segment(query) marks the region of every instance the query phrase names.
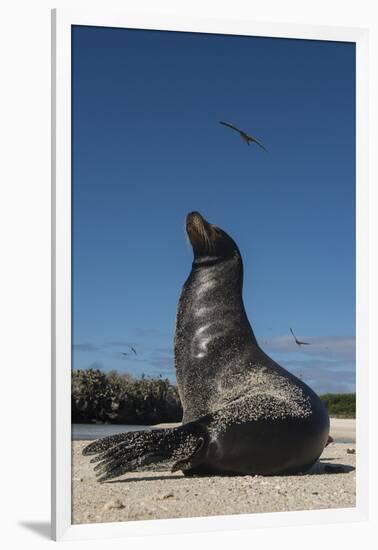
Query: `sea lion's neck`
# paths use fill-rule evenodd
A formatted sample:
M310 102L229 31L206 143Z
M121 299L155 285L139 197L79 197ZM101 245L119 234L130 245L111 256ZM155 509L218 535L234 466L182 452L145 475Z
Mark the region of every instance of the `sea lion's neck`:
M236 304L242 300L243 275L243 266L240 258L232 258L228 260L219 261L209 258L205 258L198 261L194 261L190 275L185 284L183 289L183 293L188 293L194 302L206 302L211 306L210 302L222 296L228 296L229 299L224 301L228 303L230 299ZM223 305L218 302L218 306Z
M225 336L228 342L232 336L235 342L240 339L248 339L257 345L254 335L247 318L242 300L243 270L242 258L238 255L226 260L213 262L209 259L205 259L200 262L194 261L192 270L183 288L180 299L177 319L176 336L185 342L190 348L193 359L203 357L211 353L218 353Z
M243 268L240 255L228 260L214 263L204 262L200 265L196 261L182 291L178 307L175 338L175 363L178 386L184 413L184 422L208 413L219 401L219 396L224 380L228 380L229 373L242 370L252 362L251 354L254 349L258 350L256 340L246 314L242 299ZM203 392L204 379L209 392Z

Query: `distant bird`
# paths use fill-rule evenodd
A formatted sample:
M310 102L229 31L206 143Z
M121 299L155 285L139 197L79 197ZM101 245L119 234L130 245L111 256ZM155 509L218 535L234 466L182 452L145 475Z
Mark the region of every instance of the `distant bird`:
M290 330L293 336L295 341L298 346L305 345L311 345L311 343L300 341L297 339L293 332L291 328L290 329Z
M239 129L235 126L233 124L222 121L220 121L220 124L224 125L238 132L239 133L241 138L246 142L249 147L250 143L250 142L254 142L266 151L266 149L258 139L256 138L247 134L247 133L242 130Z
M135 349L131 346L130 345L130 349L136 356L137 354L137 353ZM123 352L120 354L123 356L129 356L130 354L131 353Z

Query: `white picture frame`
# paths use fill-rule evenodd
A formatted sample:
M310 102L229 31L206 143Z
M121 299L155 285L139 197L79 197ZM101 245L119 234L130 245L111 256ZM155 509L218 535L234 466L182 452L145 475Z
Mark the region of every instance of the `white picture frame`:
M368 459L368 367L368 303L368 197L368 31L364 29L307 25L256 22L245 20L208 19L185 17L166 17L107 10L67 10L52 10L52 276L52 532L54 540L72 540L172 533L198 532L273 526L286 526L359 521L366 520L368 513L368 482L369 478ZM238 35L356 42L356 109L357 117L356 134L357 252L356 256L357 268L356 340L357 344L357 422L356 427L358 444L357 467L357 499L356 508L192 518L77 525L71 524L71 239L71 25L79 25Z

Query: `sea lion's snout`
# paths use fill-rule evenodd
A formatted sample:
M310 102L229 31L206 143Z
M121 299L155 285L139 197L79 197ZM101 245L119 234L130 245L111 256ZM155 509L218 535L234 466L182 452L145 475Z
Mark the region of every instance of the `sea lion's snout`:
M193 249L195 260L204 257L215 257L219 260L232 256L238 249L233 240L222 230L218 227L210 223L197 211L193 211L188 214L186 218L186 231Z
M186 226L187 232L202 231L205 226L205 224L209 225L199 212L195 211L189 213L186 217Z
M186 231L189 238L191 244L195 253L204 253L211 248L210 243L211 226L202 216L199 212L193 211L188 214L186 218Z

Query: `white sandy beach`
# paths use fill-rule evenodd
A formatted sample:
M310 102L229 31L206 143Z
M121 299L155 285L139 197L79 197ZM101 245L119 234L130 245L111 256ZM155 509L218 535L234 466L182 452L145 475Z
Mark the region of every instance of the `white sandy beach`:
M354 443L333 443L326 447L319 461L308 474L293 476L246 476L224 477L220 476L188 478L179 472L173 474L169 471L149 472L131 472L116 480L101 484L97 481L88 457L83 457L81 451L88 441L74 441L73 446L73 476L72 480L73 498L72 523L92 523L149 519L189 517L232 514L303 510L348 507L355 507L355 454L351 454L346 450L356 448ZM331 419L331 435L336 439L354 440L355 435L355 421L347 419Z

